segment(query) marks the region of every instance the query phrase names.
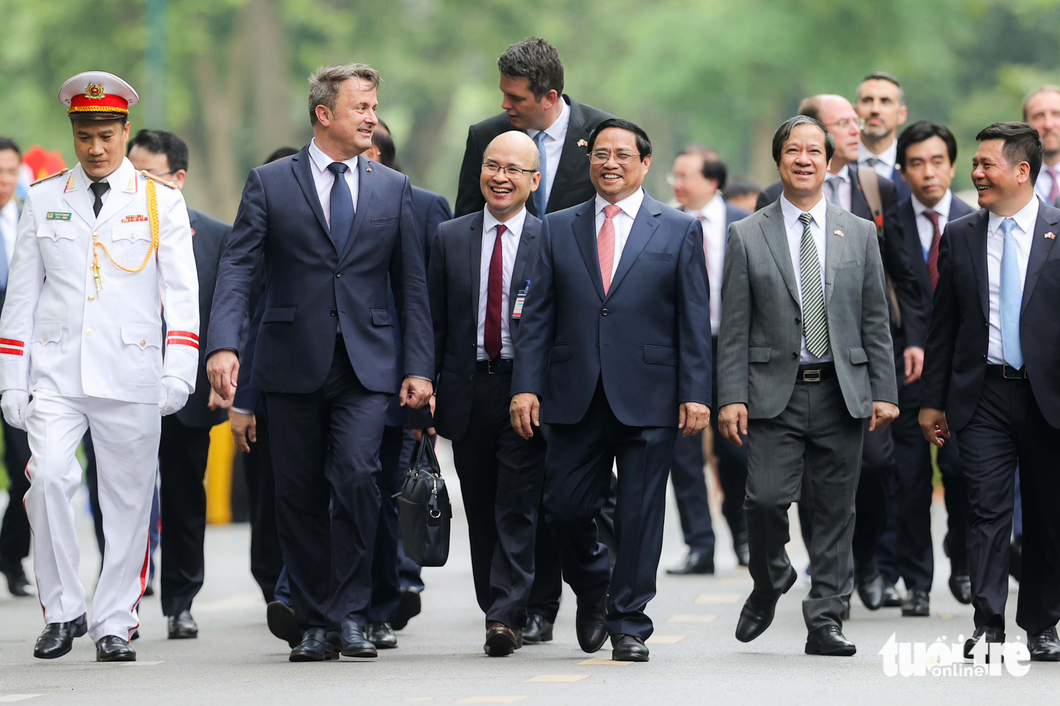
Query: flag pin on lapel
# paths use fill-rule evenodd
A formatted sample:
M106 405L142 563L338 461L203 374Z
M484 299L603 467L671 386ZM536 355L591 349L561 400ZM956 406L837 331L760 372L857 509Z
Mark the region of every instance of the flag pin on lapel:
M1056 236L1054 232L1048 232L1043 236L1047 239L1051 240L1055 240Z
M840 237L845 237L845 235L842 231L838 229L834 231L834 235L836 235Z
M577 143L578 148L579 147L585 147L589 144L588 143L585 139L580 139Z

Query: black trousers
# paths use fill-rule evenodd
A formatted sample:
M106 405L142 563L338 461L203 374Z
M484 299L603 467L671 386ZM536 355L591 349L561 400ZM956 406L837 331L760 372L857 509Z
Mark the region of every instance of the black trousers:
M550 425L545 496L555 543L561 556L563 576L579 598L592 601L608 594L608 611L605 624L610 635L627 634L646 639L653 633L652 620L643 612L656 591L656 576L662 546L666 485L678 428L664 427L631 427L621 423L610 409L601 380L583 420L573 425ZM613 465L618 462L618 486L615 522L617 549L613 572L609 560L609 550L599 541L596 517L608 499Z
M385 426L380 451L381 472L378 479L381 504L372 565L372 596L368 619L373 622L391 622L395 617L400 600L402 584L400 573L400 525L397 502L395 494L399 492L409 465L415 441L406 427Z
M472 384L473 399L467 433L462 439L453 441L453 455L468 522L473 576L478 603L488 621L498 621L516 630L526 623L526 608L534 578L535 539L539 517L539 508L545 472L545 442L542 434L536 433L532 439L524 440L512 429L510 420L511 374L488 375L478 374Z
M1012 524L1015 480L1018 466L1024 527L1022 569L1015 622L1032 635L1056 625L1060 616L1060 488L1056 465L1060 452L1060 430L1051 427L1041 413L1028 380L1007 380L987 375L978 404L968 424L958 432L962 468L967 482L970 514L969 559L975 625L1004 628L1008 583L1008 555Z
M292 604L300 630L316 627L338 630L347 619L366 624L372 593L372 561L381 505L378 479L381 469L379 454L384 428L385 412L390 395L368 391L356 377L341 336L337 339L332 364L321 390L309 393L265 393L276 488L278 534L290 581Z
M29 555L31 533L23 502L23 498L30 485L25 473L30 457L27 433L10 426L6 421L2 421L4 444L4 461L9 481L8 493L9 501L0 526L0 569L17 566Z
M275 600L276 585L284 565L277 531L275 481L270 448L268 419L263 407L255 413L257 441L250 443L250 454L243 454L243 464L249 500L249 516L251 528L250 562L252 574L267 603Z
M866 419L861 472L856 497L856 522L852 543L855 571L859 576L875 568L875 553L887 525L891 489L896 473L892 431L889 426L872 432L868 431L868 423Z
M203 482L205 475L210 443L210 429L185 426L175 415L163 416L159 448L160 490L160 514L163 527L160 584L163 615L172 616L190 609L194 598L202 587L204 576L204 546L206 523L206 494Z

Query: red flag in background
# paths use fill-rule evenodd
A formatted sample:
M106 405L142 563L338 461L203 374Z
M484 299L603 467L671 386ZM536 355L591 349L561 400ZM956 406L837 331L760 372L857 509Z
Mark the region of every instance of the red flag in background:
M66 167L65 163L59 151L47 152L38 145L34 145L23 155L23 162L32 172L32 180L34 181L56 173Z

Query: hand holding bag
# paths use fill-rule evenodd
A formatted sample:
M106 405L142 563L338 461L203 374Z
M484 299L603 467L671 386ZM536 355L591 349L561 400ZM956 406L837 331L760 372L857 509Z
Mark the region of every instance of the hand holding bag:
M421 566L443 566L448 558L452 511L448 493L434 449L434 438L425 433L414 448L412 465L409 469L398 497L401 533L406 556Z

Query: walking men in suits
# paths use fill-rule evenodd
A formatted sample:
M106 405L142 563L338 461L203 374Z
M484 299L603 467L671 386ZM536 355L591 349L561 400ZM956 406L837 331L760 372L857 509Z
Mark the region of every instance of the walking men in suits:
M96 643L98 662L134 661L137 655L128 644L138 626L138 604L147 584L149 544L148 523L156 477L161 419L181 409L194 389L198 359L198 290L191 232L184 198L172 184L136 170L124 154L129 135L128 108L139 99L132 87L112 73L86 72L68 79L58 94L72 121L78 165L68 173L43 180L31 188L21 217L0 329L0 406L9 424L27 429L32 457L26 471L32 484L24 500L34 536L34 568L46 625L34 648L35 657L52 660L69 652L75 638L89 632ZM78 579L79 552L71 500L83 477L74 452L90 427L98 465L99 497L106 548L94 597L91 627L87 624L85 591Z
M414 222L409 178L360 156L369 147L376 119L378 72L363 63L321 68L310 78L309 108L315 138L299 154L252 170L220 269L210 327L208 369L212 385L224 399L231 399L239 380L238 345L252 283L264 269L264 307L250 384L264 394L275 474L278 530L290 580L293 609L304 639L291 651L290 661L321 661L339 656L374 657L377 649L364 636L372 590L371 568L381 501L376 479L381 470L379 456L387 402L396 391L403 403L416 409L426 403L432 389L433 358L422 251ZM388 307L388 282L392 282L403 336L401 368L391 329L394 323Z
M597 194L583 204L548 216L538 267L517 338L510 421L526 440L541 433L540 424L549 424L545 499L566 579L578 597L577 632L580 646L587 652L597 651L610 634L615 660L648 661L648 650L644 643L654 629L644 609L655 592L655 579L661 550L666 482L678 431L692 437L708 426L711 378L708 289L700 222L652 199L641 187L651 163L651 143L643 129L628 121L611 118L600 123L588 140L590 175ZM621 527L613 573L606 547L598 542L595 516L608 498L612 465L618 460L616 527Z
M0 528L0 571L5 577L9 592L18 598L33 595L31 585L26 576L22 563L29 553L31 536L29 523L22 500L29 487L29 481L24 472L30 458L28 438L24 430L13 427L5 420L0 422L3 428L4 461L9 481L8 492L9 500ZM21 152L16 143L8 138L0 137L0 246L0 312L5 299L21 209L16 193L21 162Z
M1023 563L1015 622L1026 631L1032 661L1060 661L1060 645L1055 627L1060 616L1060 485L1055 463L1060 450L1060 378L1055 357L1060 345L1060 327L1056 324L1055 303L1060 295L1060 251L1053 247L1060 227L1060 210L1041 202L1034 191L1044 149L1038 131L1025 123L996 123L980 131L971 175L983 210L948 224L940 245L938 283L935 293L924 379L921 386L919 423L927 440L943 448L955 432L970 503L969 559L975 631L965 644L965 657L985 653L983 643L1005 642L1005 606L1008 593L1008 553L1016 469L1020 475L1024 521Z
M710 298L710 322L712 334L712 368L716 365L717 333L720 329L722 280L725 247L730 224L750 214L730 204L722 195L727 175L726 167L714 150L698 145L688 147L676 158L669 179L680 210L697 219L703 228ZM685 542L690 551L682 563L667 570L667 574L712 574L714 570L714 538L704 472L703 437L679 437L676 442L671 476ZM724 439L716 430L716 414L711 419L714 453L718 463L718 474L724 495L722 512L728 522L738 563L744 567L747 563L747 545L743 503L746 480L746 450ZM716 395L716 389L712 389L712 400Z
M863 124L860 137L858 164L860 168L873 168L881 178L890 180L896 189L898 201L908 199L910 191L901 174L896 158L898 127L905 124L908 116L908 109L904 102L904 91L896 77L884 72L876 72L865 77L858 86L854 103L855 109Z
M479 187L480 163L485 147L497 136L512 129L524 131L538 144L541 163L541 185L526 205L530 213L538 217L582 203L594 193L584 155L586 140L599 123L612 116L595 108L575 102L563 93L564 81L563 66L555 47L544 39L531 37L509 47L498 60L503 113L471 126L461 168L455 212L459 216L481 211L485 203Z
M206 495L203 483L210 444L210 428L226 420L228 403L224 403L210 387L205 364L206 346L199 346L199 362L195 390L182 410L163 419L159 450L160 494L160 511L165 530L162 540L161 581L161 607L167 618L168 638L173 639L196 638L198 629L190 610L192 602L202 586L204 575L204 545L206 524ZM198 283L200 327L207 330L218 265L231 228L205 214L188 208ZM174 133L144 129L129 141L128 156L134 167L168 179L181 189L188 174L188 146Z
M439 372L434 427L453 442L453 453L469 525L473 576L478 603L486 615L485 652L490 656L506 656L522 645L521 635L534 574L535 537L544 476L545 441L541 433L524 440L513 428L507 412L511 397L513 360L528 291L537 284L532 269L544 238L542 221L528 214L524 205L540 182L538 149L530 138L516 130L495 137L482 156L480 183L486 209L440 225L432 251L428 280L435 335L436 368Z
M925 297L929 303L938 280L938 262L940 242L947 224L973 212L972 208L954 196L949 188L956 169L957 142L951 132L944 126L921 120L906 129L897 142L896 161L912 194L899 205L907 251ZM906 616L926 616L930 614L929 598L934 572L930 517L933 488L930 451L917 422L921 380L907 382L899 388L899 404L902 414L892 427L895 446L896 474L896 568L907 590L901 612ZM951 565L949 587L958 601L967 604L971 599L967 560L967 495L955 439L937 452L945 488L948 528L945 542Z
M1042 168L1035 182L1035 192L1044 203L1053 206L1060 206L1060 86L1052 85L1043 85L1026 96L1023 102L1022 108L1023 120L1035 128L1042 140L1044 148Z
M789 540L787 510L795 499L811 506L811 594L802 604L808 632L807 654L853 655L856 647L841 634L842 614L853 587L852 542L854 530L855 502L864 433L886 425L898 416L897 393L882 263L873 225L824 200L822 184L836 145L824 124L805 115L784 122L773 137L773 154L785 189L779 200L731 227L725 265L718 376L721 433L734 443L748 443L748 480L745 504L754 590L744 605L735 633L743 643L757 638L771 623L777 601L797 580L784 547Z

